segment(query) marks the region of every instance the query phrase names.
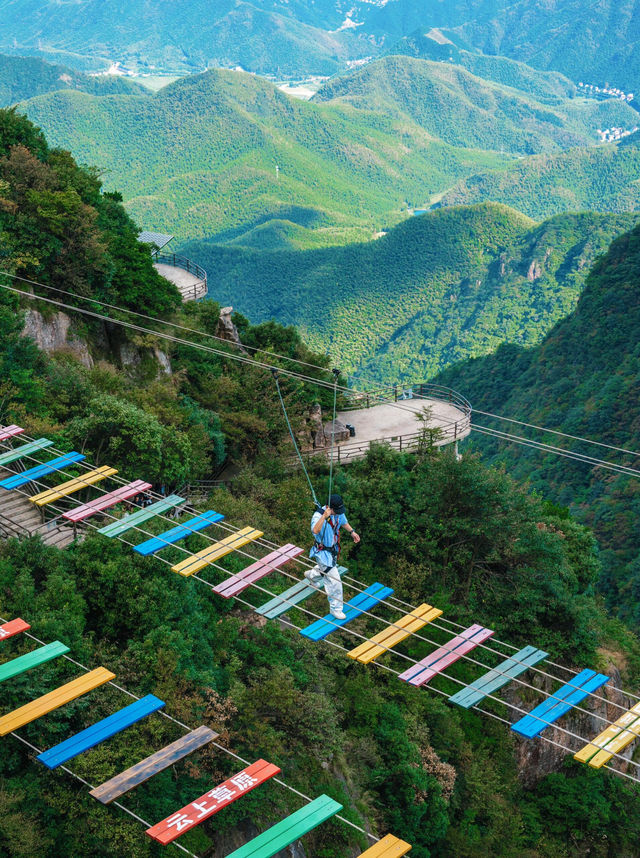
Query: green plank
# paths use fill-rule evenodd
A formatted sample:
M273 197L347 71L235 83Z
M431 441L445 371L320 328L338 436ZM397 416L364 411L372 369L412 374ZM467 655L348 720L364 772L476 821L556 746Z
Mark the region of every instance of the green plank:
M325 795L321 795L309 804L275 825L229 855L227 858L270 858L337 813L342 809L342 805Z
M69 648L60 642L56 641L26 654L18 657L0 666L0 682L20 674L37 666L53 659L68 652Z
M127 531L173 507L185 502L185 499L177 495L171 495L166 498L156 502L125 517L117 521L113 522L98 530L98 532L108 537L116 537Z
M47 439L41 438L41 439L28 443L0 455L0 466L17 460L29 454L46 448L52 446L54 442Z

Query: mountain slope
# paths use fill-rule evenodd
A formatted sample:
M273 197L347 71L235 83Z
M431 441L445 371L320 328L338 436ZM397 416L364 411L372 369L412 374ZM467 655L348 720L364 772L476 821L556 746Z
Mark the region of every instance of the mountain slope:
M439 376L439 381L465 391L476 408L632 450L640 450L640 400L637 393L640 374L640 297L640 226L614 241L608 253L594 266L574 313L554 327L538 347L527 350L505 345L493 355L453 367ZM516 445L498 446L494 442L481 445L497 459L504 461L515 476L529 479L533 487L556 498L557 502L570 506L579 519L593 527L599 539L604 570L601 587L612 609L640 629L640 610L637 597L640 580L636 535L640 526L640 483L636 477L618 476L552 455L544 455ZM571 443L571 449L638 468L638 456L624 456L605 449ZM491 426L527 435L521 428L491 421ZM566 442L554 435L541 438L554 445L567 446ZM486 419L478 415L477 422L484 424Z
M21 57L0 55L0 106L9 106L38 95L59 90L77 90L96 95L119 94L142 94L143 88L132 82L121 77L110 75L91 76L62 65L51 64L34 57Z
M226 248L200 242L188 246L186 251L214 273L209 292L215 300L229 304L256 321L274 318L286 324L295 324L318 350L327 349L344 370L389 383L423 380L453 362L472 355L487 354L501 342L538 343L551 326L574 307L588 268L595 257L606 250L612 238L635 222L633 216L566 215L537 225L512 210L497 205L487 204L466 208L445 209L404 222L374 243L302 252L263 252Z
M578 149L550 155L536 155L519 161L499 171L488 171L462 180L442 196L440 205L459 205L491 200L511 206L536 219L548 217L559 211L574 211L587 210L621 212L638 210L640 206L640 147L624 141L620 144L605 144L591 149Z
M379 226L399 221L409 199L421 203L465 176L508 161L500 155L449 146L425 133L419 126L344 105L316 105L291 99L268 82L251 75L226 71L213 71L185 78L152 95L95 97L75 92L49 94L26 102L22 107L56 145L71 149L82 162L101 164L106 171L106 184L121 188L129 209L146 228L175 233L184 238L215 235L226 240L273 219L286 219L305 227L314 223L325 226L325 242L335 243L355 235L367 239Z
M401 56L391 56L376 61L353 73L332 79L319 90L313 101L347 103L362 109L374 110L399 118L408 117L430 133L453 145L492 149L504 149L517 154L551 151L595 143L598 138L595 129L616 126L626 127L636 122L638 115L627 103L616 100L600 101L554 97L555 104L541 103L535 97L477 77L460 66Z

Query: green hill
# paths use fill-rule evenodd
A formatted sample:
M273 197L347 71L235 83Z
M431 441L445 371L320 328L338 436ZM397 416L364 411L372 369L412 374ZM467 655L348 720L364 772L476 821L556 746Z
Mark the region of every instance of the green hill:
M638 397L640 318L638 283L640 279L640 227L614 241L607 255L594 266L575 311L553 328L538 347L526 350L505 345L493 355L453 367L439 376L439 381L463 389L476 408L632 450L640 450L640 401ZM570 507L578 518L593 527L599 539L604 570L600 585L611 609L640 628L637 593L640 586L640 568L638 564L637 535L640 524L640 483L634 477L623 477L551 455L544 455L513 444L498 448L493 442L482 444L497 460L504 461L512 475L530 480L532 487L553 496L557 502ZM578 451L638 468L638 457L613 454L603 448L571 444ZM490 421L489 425L520 434L529 434L512 425ZM532 434L554 445L566 446L561 438ZM484 425L486 419L478 415L477 422Z
M540 75L539 88L545 95L544 103L530 93L483 79L457 65L402 56L390 56L371 63L353 73L332 79L322 87L314 97L314 101L347 103L361 109L374 110L401 120L411 120L433 135L453 145L508 151L517 155L557 151L575 146L593 144L598 140L596 128L629 127L636 123L639 115L626 103L616 99L602 102L558 96L557 76L545 91L543 84L548 81ZM514 75L514 83L521 81Z
M442 196L439 205L458 205L490 200L509 205L535 219L542 219L560 211L573 211L590 210L605 212L636 211L640 206L640 150L633 134L618 144L606 144L590 149L577 149L562 153L531 156L498 171L488 171L462 180ZM624 145L626 139L635 142Z
M273 219L288 220L301 227L321 226L320 240L330 244L370 237L374 231L405 216L407 200L422 204L463 177L508 161L498 154L453 147L425 133L421 126L346 105L319 105L293 100L268 82L251 75L227 71L211 71L205 74L184 78L153 95L96 97L77 92L53 93L27 101L21 106L56 145L70 149L82 163L101 163L107 186L121 189L129 210L145 228L172 232L182 238L212 236L226 241Z
M34 57L21 57L0 55L0 106L10 106L35 96L59 90L77 90L95 95L120 94L141 94L144 90L140 86L124 78L111 75L92 76L62 65L55 65Z
M557 216L539 226L511 209L491 203L473 207L445 209L407 220L375 242L299 252L262 252L198 242L188 246L186 251L212 273L210 295L217 301L230 304L256 321L272 319L295 325L318 351L327 349L346 372L386 382L418 381L459 359L491 352L501 341L532 345L575 306L590 263L607 249L612 239L636 221L633 215L609 216L590 214Z

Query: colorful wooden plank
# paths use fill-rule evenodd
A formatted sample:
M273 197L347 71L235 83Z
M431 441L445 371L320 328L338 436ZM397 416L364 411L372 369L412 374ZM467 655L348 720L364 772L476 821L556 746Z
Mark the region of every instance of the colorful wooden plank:
M101 667L87 673L25 705L5 715L0 718L0 736L3 736L29 723L100 686L114 679L116 675L102 667Z
M388 833L384 838L361 854L358 858L401 858L411 850L412 846L396 837Z
M256 612L264 616L268 619L274 619L290 610L290 609L318 591L318 589L310 584L305 580L303 580L289 588L281 594L268 601L256 609Z
M0 487L7 490L19 488L29 482L65 469L76 463L83 461L86 457L82 454L75 452L70 453L57 457L45 463L28 469L23 472L11 476L0 481Z
M30 624L29 624L20 618L15 619L7 622L0 626L0 640L7 639L31 628Z
M594 768L599 768L611 759L613 755L623 749L640 735L640 703L638 703L626 712L613 724L609 726L587 745L574 755L575 760L587 763Z
M341 620L335 618L330 614L316 621L300 631L300 634L311 640L317 641L326 637L330 634L351 621L383 600L393 593L393 589L376 582L344 605L345 618Z
M347 653L349 657L364 664L368 664L379 656L388 651L394 646L425 626L429 622L442 615L442 610L434 608L427 604L422 604L412 612L404 616L375 636Z
M52 446L54 442L47 439L42 438L23 445L0 455L0 466L7 464L29 455L34 452L42 450Z
M91 796L106 805L175 763L217 738L219 734L207 727L201 726L98 786L90 792Z
M14 424L8 426L0 428L0 441L4 441L23 433L24 429Z
M155 537L149 539L134 547L134 551L144 556L148 556L187 537L193 533L200 531L208 527L214 523L225 519L222 514L212 511L206 511L167 531Z
M60 642L55 641L23 655L15 658L10 661L0 665L0 682L4 681L36 667L68 652L69 648Z
M511 682L515 678L531 667L548 657L547 653L532 646L527 646L505 661L453 695L449 697L449 701L468 709L475 705L487 696Z
M50 769L54 769L80 754L92 748L122 731L165 706L164 702L153 695L149 694L85 729L38 755L37 759Z
M151 484L141 480L137 480L128 484L113 491L103 495L99 498L82 505L73 510L63 514L63 518L73 522L82 521L121 502L126 500L151 488Z
M118 473L117 469L107 466L102 466L103 467L87 472L81 476L64 482L52 488L30 497L29 500L38 506L42 506L56 501Z
M213 789L155 825L147 829L146 833L153 839L165 845L172 842L184 833L217 813L280 772L280 768L264 760L260 759Z
M556 691L524 717L511 726L512 730L525 737L532 738L538 735L591 693L609 681L609 677L603 675L587 669L578 674L572 681Z
M250 527L246 527L241 530L228 536L180 562L171 567L172 571L186 577L194 574L219 559L247 544L263 536L263 532Z
M307 805L286 818L230 854L226 858L270 858L342 810L342 805L325 795L321 795Z
M286 544L219 584L212 591L226 598L230 598L237 595L254 583L302 553L303 549L291 544Z
M427 683L434 677L494 634L493 630L487 629L479 625L473 625L451 640L402 673L399 678L415 686L421 686Z
M98 530L98 532L110 538L116 537L160 514L186 501L178 495L173 494L152 504L124 517L118 521L113 522Z

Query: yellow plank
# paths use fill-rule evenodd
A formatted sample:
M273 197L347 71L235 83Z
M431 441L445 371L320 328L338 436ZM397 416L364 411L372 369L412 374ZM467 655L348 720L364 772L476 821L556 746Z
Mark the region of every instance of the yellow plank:
M115 674L104 668L100 667L85 674L33 701L11 712L0 718L0 736L3 736L27 724L94 689L105 683L115 679Z
M602 732L591 742L574 755L574 759L581 762L588 762L598 751L606 746L622 732L624 728L629 727L640 717L640 703L638 703L627 712L622 715L613 725L611 725ZM601 764L595 767L600 767Z
M93 484L113 475L117 474L117 469L107 466L103 466L99 468L89 472L80 477L69 480L29 498L29 500L39 506L43 506L49 503L54 502L85 487Z
M390 834L389 834L380 841L360 855L359 858L400 858L406 854L412 849L411 845L401 840Z
M589 761L589 765L594 768L600 768L612 759L613 755L618 753L628 746L632 742L640 737L640 718L636 718L636 720L629 726L627 730L623 730L601 750Z
M347 656L364 664L369 663L382 654L423 627L428 623L441 615L442 611L427 604L423 604L369 640L350 651Z
M257 530L251 527L247 527L227 537L171 567L173 571L185 577L194 574L213 562L250 542L263 536L263 532Z

